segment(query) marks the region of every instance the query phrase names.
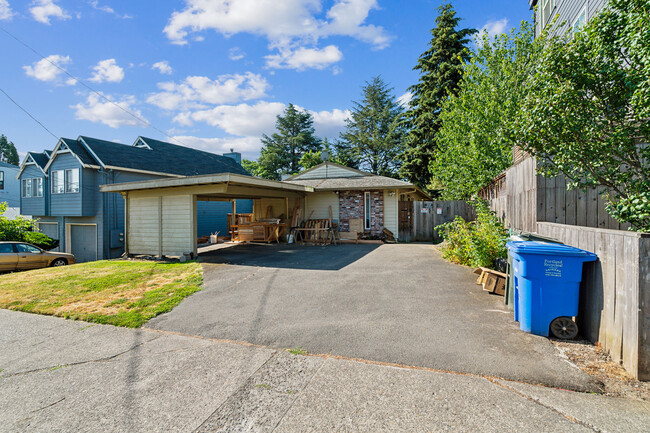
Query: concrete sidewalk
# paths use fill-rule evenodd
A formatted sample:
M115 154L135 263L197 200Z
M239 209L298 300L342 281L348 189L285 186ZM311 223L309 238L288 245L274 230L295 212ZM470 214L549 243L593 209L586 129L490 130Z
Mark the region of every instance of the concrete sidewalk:
M650 421L650 403L559 390L481 376L399 367L327 357L293 355L281 350L142 329L133 330L0 310L0 431L172 431L231 432L388 431L579 432L608 431L633 432L646 431Z

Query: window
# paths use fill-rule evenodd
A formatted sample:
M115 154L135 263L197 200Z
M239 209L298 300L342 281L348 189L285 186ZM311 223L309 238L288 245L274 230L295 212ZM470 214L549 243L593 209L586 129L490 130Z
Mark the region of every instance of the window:
M0 190L4 190L4 172L2 171L0 171Z
M364 229L366 230L370 230L371 226L371 193L369 192L365 192L364 195Z
M65 192L64 183L64 171L59 170L51 172L52 192L54 194L61 194Z
M56 170L51 172L52 190L52 194L75 193L79 193L79 168L76 169Z
M586 23L587 19L587 15L586 6L585 6L580 13L576 18L572 26L572 32L575 33L581 30L581 29Z
M33 246L26 244L15 244L16 247L19 253L39 253L42 251L41 250Z
M22 198L40 197L44 196L43 195L43 178L30 178L28 179L22 179Z
M65 193L79 193L79 169L66 169L65 172Z
M555 7L555 0L542 0L542 6L541 10L542 18L542 27L543 27L548 23L549 19L550 18Z
M5 243L7 244L0 244L0 254L14 253L13 246L13 244Z

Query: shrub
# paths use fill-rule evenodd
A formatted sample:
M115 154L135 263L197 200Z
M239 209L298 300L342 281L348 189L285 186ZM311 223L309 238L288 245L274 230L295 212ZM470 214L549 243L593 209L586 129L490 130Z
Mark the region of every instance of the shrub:
M493 267L496 259L507 257L507 251L505 247L507 232L503 225L484 201L474 201L472 204L476 211L476 221L469 222L460 217L456 217L454 221L442 225L437 229L445 241L442 248L444 258L453 262L474 267Z
M21 216L11 220L4 216L7 206L7 202L0 202L0 241L10 241L27 242L35 245L43 249L48 250L57 247L59 241L52 239L41 233L33 231L34 227L34 221Z

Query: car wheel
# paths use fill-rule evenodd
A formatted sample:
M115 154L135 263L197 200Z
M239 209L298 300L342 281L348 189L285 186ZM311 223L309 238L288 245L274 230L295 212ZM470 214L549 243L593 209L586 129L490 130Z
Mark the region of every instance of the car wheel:
M63 266L67 265L67 261L65 259L59 258L57 259L55 259L50 265L54 267Z

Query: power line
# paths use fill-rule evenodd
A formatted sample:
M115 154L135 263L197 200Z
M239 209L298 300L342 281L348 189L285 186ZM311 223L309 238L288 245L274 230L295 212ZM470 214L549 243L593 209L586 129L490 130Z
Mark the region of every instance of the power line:
M10 37L52 65L99 97L103 100L115 106L146 126L151 128L168 138L176 141L184 146L189 147L184 143L176 138L171 136L148 121L144 118L130 111L108 98L102 93L92 88L82 80L72 75L68 71L57 64L17 37L0 25L0 29ZM35 120L40 124L40 123L30 115Z
M4 89L0 88L0 92L1 92L12 102L32 119L57 140L60 138L51 131L42 123L37 119L28 111L14 100L11 96L6 93Z

